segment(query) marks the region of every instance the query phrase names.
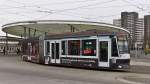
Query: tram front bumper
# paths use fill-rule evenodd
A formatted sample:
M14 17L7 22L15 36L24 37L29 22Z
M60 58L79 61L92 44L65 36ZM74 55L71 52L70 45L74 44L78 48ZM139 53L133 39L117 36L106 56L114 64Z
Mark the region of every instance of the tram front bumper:
M118 65L118 69L130 69L130 65L126 65L122 64L123 65Z
M130 69L130 59L116 59L116 60L115 64L114 61L110 61L110 67L113 69Z

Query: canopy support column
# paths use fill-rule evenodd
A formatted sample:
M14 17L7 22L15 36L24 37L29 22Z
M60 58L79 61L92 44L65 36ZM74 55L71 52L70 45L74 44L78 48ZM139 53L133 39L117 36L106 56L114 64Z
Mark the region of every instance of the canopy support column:
M35 28L34 33L34 38L36 34L36 32L37 30Z
M78 31L80 31L72 25L70 24L67 25L70 26L70 30L71 32L75 32L75 30Z
M31 36L31 30L32 29L28 28L28 38L32 37Z
M26 33L26 27L24 27L24 36L25 40L27 36L26 37L27 33L26 35L27 31Z
M47 32L45 32L45 37L47 34Z
M8 33L6 31L6 46L4 52L5 50L4 54L6 51L6 56L8 53Z

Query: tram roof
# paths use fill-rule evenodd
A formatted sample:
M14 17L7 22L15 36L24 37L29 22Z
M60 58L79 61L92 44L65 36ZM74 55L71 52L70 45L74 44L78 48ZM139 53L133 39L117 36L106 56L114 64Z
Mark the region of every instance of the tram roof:
M49 39L47 40L52 39L57 39L70 38L84 37L95 36L113 36L124 35L124 33L120 32L119 33L111 32L107 32L99 30L93 29L95 30L89 30L78 32L71 32L70 34L70 32L62 34L48 35L45 37L46 40Z
M74 32L81 32L83 31L96 29L97 30L109 32L123 32L127 34L129 34L129 30L128 32L126 29L119 27L117 27L111 24L104 23L98 22L84 21L68 20L37 20L35 21L23 21L17 22L6 24L2 26L2 31L6 32L13 35L20 36L24 36L25 34L25 27L26 29L26 35L28 35L29 34L29 30L27 29L30 29L30 34L32 36L39 36L45 33L49 34L50 35L57 34L61 34L69 32L71 32L71 28L75 29L74 30Z

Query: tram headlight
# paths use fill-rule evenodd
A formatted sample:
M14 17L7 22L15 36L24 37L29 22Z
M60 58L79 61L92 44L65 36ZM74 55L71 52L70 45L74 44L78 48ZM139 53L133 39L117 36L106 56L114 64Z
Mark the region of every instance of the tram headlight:
M117 67L121 69L123 67L120 65Z

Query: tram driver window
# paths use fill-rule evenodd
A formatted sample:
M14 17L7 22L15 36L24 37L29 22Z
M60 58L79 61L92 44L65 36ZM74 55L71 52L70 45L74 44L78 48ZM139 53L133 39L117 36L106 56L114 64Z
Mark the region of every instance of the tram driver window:
M68 43L68 55L80 55L80 40L69 40Z
M96 56L96 39L92 39L88 40L82 40L82 55L87 56Z
M117 45L116 38L112 38L112 57L118 57L118 52Z

